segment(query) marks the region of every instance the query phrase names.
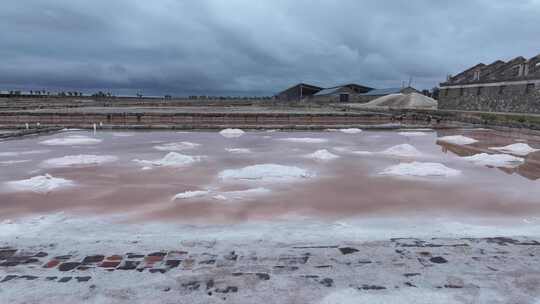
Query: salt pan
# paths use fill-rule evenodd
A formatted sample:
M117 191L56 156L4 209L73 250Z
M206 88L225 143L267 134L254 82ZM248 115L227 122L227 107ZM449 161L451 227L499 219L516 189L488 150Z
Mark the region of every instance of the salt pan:
M314 144L321 143L325 143L329 140L321 138L320 138L283 138L285 139L280 139L278 140L285 141L296 143L309 143Z

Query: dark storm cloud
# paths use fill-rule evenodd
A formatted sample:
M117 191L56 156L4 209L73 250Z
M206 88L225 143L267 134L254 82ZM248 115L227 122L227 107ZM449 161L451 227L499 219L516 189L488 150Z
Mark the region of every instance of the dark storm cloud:
M508 59L520 55L529 57L540 53L540 1L536 0L386 1L275 0L271 1L231 0L154 0L95 0L91 1L75 0L4 0L0 10L0 88L22 88L76 89L88 91L106 89L118 92L135 92L140 90L148 94L271 94L296 82L303 81L325 86L348 82L356 82L378 87L395 87L412 77L417 88L430 88L445 79L446 74L455 73L479 62L489 63L498 59Z

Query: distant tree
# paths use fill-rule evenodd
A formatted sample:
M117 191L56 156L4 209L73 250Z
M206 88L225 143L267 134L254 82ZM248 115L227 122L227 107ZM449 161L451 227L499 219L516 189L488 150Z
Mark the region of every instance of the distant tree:
M438 87L434 87L432 90L432 98L436 100L440 99L439 98L440 90Z

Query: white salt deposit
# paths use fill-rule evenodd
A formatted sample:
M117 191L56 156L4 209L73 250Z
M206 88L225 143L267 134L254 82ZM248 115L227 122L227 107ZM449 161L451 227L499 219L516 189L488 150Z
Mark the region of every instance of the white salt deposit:
M225 148L226 151L230 153L237 154L248 154L253 152L249 149L245 148Z
M174 167L183 166L191 164L197 162L201 160L201 156L193 156L185 155L175 152L171 152L161 159L157 160L143 160L135 159L132 161L142 164L146 167L151 166Z
M47 167L59 167L82 166L87 166L100 165L106 163L114 162L118 160L117 156L103 155L69 155L64 157L49 159L42 162L42 166Z
M463 157L463 159L471 162L478 165L485 166L499 167L514 168L519 166L524 163L524 159L522 158L506 154L492 154L482 153L471 156L467 157Z
M222 192L221 193L214 196L213 195L213 199L225 201L225 200L230 201L239 201L248 199L253 197L267 195L271 193L271 190L264 188L256 188L252 189L236 191Z
M461 171L450 168L442 164L438 163L432 163L412 162L410 163L402 163L387 168L379 173L382 175L405 176L416 176L420 177L433 176L438 176L451 177L460 175Z
M227 138L235 138L243 136L245 133L243 130L239 129L225 129L219 132L222 136L223 136Z
M339 131L346 134L357 134L362 132L362 130L357 128L349 128L345 129L340 129Z
M329 140L328 139L318 138L283 138L285 139L280 139L278 140L284 141L296 143L309 143L314 144L321 143L325 143Z
M45 145L58 146L85 145L91 145L100 143L103 140L80 135L71 135L66 137L60 138L55 138L47 140L40 142L41 144Z
M528 145L529 144L521 143L515 143L517 144L512 144L507 146L501 147L492 147L488 149L490 149L512 154L521 156L525 156L531 153L535 152L540 151L540 149L535 149Z
M425 136L428 134L424 132L400 132L398 134L403 136L412 137Z
M438 141L440 141L452 144L461 145L465 145L472 144L478 142L478 140L460 135L455 135L457 136L450 136L442 137L438 138Z
M308 158L321 161L328 161L333 160L339 158L339 156L332 153L325 149L323 149L307 155L304 157Z
M32 160L9 160L7 161L0 161L0 166L7 166L17 164L29 162Z
M173 200L177 200L194 198L199 197L205 196L209 194L209 191L207 190L203 190L205 191L188 191L181 193L179 193L173 197Z
M11 152L0 152L0 157L14 157L26 155L43 154L50 152L50 150L32 150L30 151Z
M200 146L200 144L189 142L179 142L177 143L169 143L161 145L157 145L153 148L160 151L180 151L192 149L196 148Z
M219 173L219 178L225 180L254 180L275 181L288 180L313 177L315 174L304 169L298 167L273 164L260 164L237 169L233 169L225 170Z
M59 189L75 185L73 181L61 178L56 178L46 173L45 175L33 177L29 179L24 180L7 182L6 185L13 190L18 191L30 191L38 193L47 193Z
M424 155L413 146L409 144L400 144L402 145L397 145L387 149L379 153L381 154L389 156L404 157L411 157L409 158L420 157Z

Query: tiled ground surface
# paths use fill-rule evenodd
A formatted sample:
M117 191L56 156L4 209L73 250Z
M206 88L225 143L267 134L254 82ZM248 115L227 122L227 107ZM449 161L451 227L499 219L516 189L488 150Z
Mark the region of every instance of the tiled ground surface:
M271 248L265 245L236 248L215 247L206 243L187 248L149 252L135 252L111 254L82 254L72 251L62 255L51 255L44 249L33 249L5 247L0 249L0 289L31 281L38 284L87 284L91 288L107 277L119 272L145 275L175 277L174 285L162 286L163 292L173 291L183 295L195 293L210 297L246 296L259 290L273 290L276 294L292 292L282 284L323 294L335 289L350 288L363 292L383 292L399 289L456 290L472 299L484 290L496 290L505 289L505 296L523 300L514 303L527 303L540 295L540 242L531 239L486 238L482 239L435 239L431 240L401 239L365 243L292 245L279 244Z

